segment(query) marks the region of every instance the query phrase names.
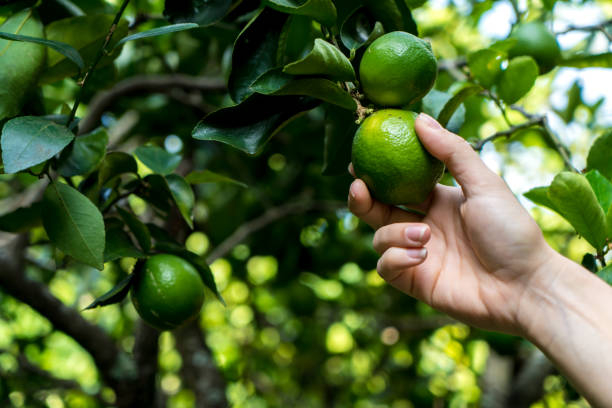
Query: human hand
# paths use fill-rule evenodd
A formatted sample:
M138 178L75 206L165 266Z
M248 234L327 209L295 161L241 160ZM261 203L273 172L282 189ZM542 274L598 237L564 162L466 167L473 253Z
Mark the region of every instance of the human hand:
M425 148L434 156L443 161L461 187L436 186L430 197L418 208L427 213L425 217L373 200L363 180L356 179L350 187L348 203L350 210L376 230L373 242L374 249L381 255L377 267L379 273L388 282L400 290L466 323L483 328L521 335L530 312L522 307L525 297L554 281L555 269L548 264L559 256L545 241L538 226L517 200L501 178L487 168L478 155L464 139L444 129L431 117L421 114L416 121L416 131Z

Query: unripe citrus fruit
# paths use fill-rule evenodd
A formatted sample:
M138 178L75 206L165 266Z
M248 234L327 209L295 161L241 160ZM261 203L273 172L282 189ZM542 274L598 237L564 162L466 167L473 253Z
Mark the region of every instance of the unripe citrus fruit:
M396 31L384 35L375 40L366 50L360 64L360 80L365 95L376 104L386 106L404 106L416 102L429 92L435 81L437 74L437 63L429 43L409 33Z
M356 132L352 148L352 159L355 175L366 183L374 197L385 203L394 205L405 204L418 204L425 200L440 178L444 169L444 164L432 156L422 145L415 131L414 125L417 114L410 111L394 109L384 109L376 112L366 118Z
M559 45L555 37L542 22L531 22L519 25L510 37L517 40L515 44L509 51L509 56L512 57L524 55L531 56L537 62L541 74L547 73L555 67L558 62L561 53Z
M204 284L197 270L189 262L175 255L159 254L149 258L135 277L131 290L132 301L141 318L150 325L161 330L173 329L198 315L204 300Z

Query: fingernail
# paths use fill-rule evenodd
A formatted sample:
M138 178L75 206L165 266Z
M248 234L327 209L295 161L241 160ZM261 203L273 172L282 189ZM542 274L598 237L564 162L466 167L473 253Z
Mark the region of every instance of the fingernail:
M421 260L425 258L428 251L424 248L416 249L410 248L405 250L409 258L416 260Z
M422 242L426 232L426 227L422 226L410 226L405 228L405 235L408 240L414 242L418 242L418 243Z
M435 119L428 115L424 113L421 113L418 115L421 120L425 122L427 126L433 129L442 129L442 127Z
M355 189L354 184L355 183L352 183L349 189L349 194L351 199L355 199L356 198L356 194L354 190Z

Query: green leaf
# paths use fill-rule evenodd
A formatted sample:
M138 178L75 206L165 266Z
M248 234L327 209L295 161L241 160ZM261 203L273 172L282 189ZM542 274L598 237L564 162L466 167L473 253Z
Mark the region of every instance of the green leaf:
M533 202L539 205L547 207L552 210L560 214L560 211L551 200L548 195L548 191L549 187L544 186L542 187L538 187L534 188L523 194L527 198Z
M313 23L313 19L303 16L295 15L291 15L288 19L284 26L280 37L278 49L279 61L280 65L284 65L301 59L308 55L312 50L314 46L314 39L324 37L319 25Z
M412 14L405 0L395 0L395 3L401 15L403 23L403 30L412 34L419 37L417 25L415 21L412 16Z
M29 91L36 83L40 72L44 65L45 57L45 47L33 43L9 41L0 39L0 120L18 115ZM11 34L38 37L43 37L43 25L32 14L32 10L28 9L17 13L6 20L0 27L0 31Z
M98 179L98 185L102 186L114 178L122 174L129 173L137 174L138 170L138 166L133 156L123 152L111 152L106 155L100 167Z
M266 0L265 4L272 8L285 13L295 14L309 16L327 26L331 27L335 24L337 15L336 8L331 0Z
M442 110L451 99L453 95L447 92L443 92L432 88L424 97L421 102L422 111L433 117L438 117L442 111ZM464 105L460 104L451 117L446 126L447 129L452 132L458 133L465 120L465 116L466 110Z
M263 75L253 84L251 88L258 93L269 95L296 95L309 96L327 102L331 103L355 112L357 106L351 95L340 87L337 83L325 79L319 78L299 79L291 80L291 77L284 75L278 70L273 70Z
M161 148L156 146L140 146L135 150L135 154L141 162L156 173L165 175L173 172L178 166L182 158L180 155L172 154Z
M569 221L579 235L583 236L597 251L601 250L606 241L605 218L604 212L598 202L594 192L586 178L581 175L569 172L561 172L554 179L548 191L548 195L553 204L558 208L561 215Z
M279 65L278 54L279 41L287 15L264 7L245 27L236 40L232 54L232 68L228 82L229 93L233 100L238 103L243 101L254 92L249 88L261 75Z
M612 183L607 179L597 170L592 170L585 174L585 176L589 182L603 210L606 211L612 204ZM611 158L612 161L612 155Z
M596 259L592 254L588 253L586 253L583 257L582 262L581 260L581 265L587 269L592 272L597 272L597 266Z
M176 32L188 30L199 27L198 24L192 23L180 23L178 24L168 25L161 27L148 30L127 36L118 41L115 45L114 48L128 41L132 41L141 39L146 38L153 37Z
M531 89L535 82L539 73L539 69L537 64L534 59L528 56L520 56L511 59L507 67L501 74L498 85L498 93L502 100L509 104L515 103Z
M478 85L471 85L463 88L452 97L445 105L438 117L438 122L444 127L446 126L455 112L464 101L471 96L475 95L481 92L483 88Z
M195 197L191 186L186 182L184 178L176 174L170 174L165 177L168 185L169 191L171 192L172 198L182 216L190 228L193 229L193 209L195 205Z
M42 206L40 202L36 202L29 207L22 207L0 216L0 231L3 231L13 233L20 233L25 232L41 224L41 214Z
M592 55L578 55L566 58L561 60L557 65L563 66L581 68L597 67L604 68L612 68L612 52L605 53Z
M587 170L598 170L599 172L610 180L612 180L612 131L608 131L608 132L597 138L594 142L589 151L587 159Z
M516 38L506 38L506 39L498 41L492 44L489 48L495 51L502 52L500 53L506 54L515 46L518 41Z
M385 30L381 22L375 20L366 9L362 7L354 11L341 26L340 33L341 42L350 50L352 57L358 49L366 46L385 33Z
M227 183L236 185L244 188L248 188L246 184L223 175L213 172L209 170L198 170L190 172L185 178L185 181L193 185L197 184L212 183Z
M322 174L327 175L332 175L343 174L347 172L348 165L351 160L352 141L358 126L355 122L355 113L332 105L326 107L325 135L324 144L324 160L322 170Z
M115 15L110 14L106 15L88 15L68 18L54 21L45 27L47 40L60 41L68 44L78 51L82 57L86 66L90 66L104 42ZM64 78L78 74L79 70L74 64L63 55L55 51L48 51L47 66L39 82L43 84L54 82ZM126 20L121 20L116 29L107 49L112 50L116 43L127 34L128 24ZM98 64L98 68L110 65L120 52L113 52L104 56Z
M48 187L44 194L43 203L44 210L42 215L44 227L50 239L61 251L79 261L101 270L103 266L103 257L105 245L105 232L102 216L97 208L90 200L73 188L65 184L53 182Z
M318 102L311 98L295 96L271 96L256 94L250 97L239 105L219 110L208 115L195 126L192 135L195 139L220 141L252 155L259 153L268 140L282 128L285 124L296 116L317 106Z
M84 310L88 310L103 306L104 306L121 302L127 295L131 287L132 281L135 273L129 274L123 279L118 283L110 290L101 296L95 299L91 304L87 306Z
M596 273L599 278L600 278L610 285L612 285L612 265L607 265L607 266Z
M467 61L470 72L476 81L486 88L489 88L497 82L502 72L502 63L505 58L505 54L496 50L488 48L486 49L482 49L472 53L467 56Z
M168 184L164 176L157 174L149 174L144 179L144 188L138 190L136 194L165 214L162 215L166 217L171 208L173 201Z
M294 75L319 75L328 76L333 79L347 81L355 80L355 72L351 63L341 51L335 46L322 39L318 38L314 40L314 45L310 53L300 60L288 64L283 68L283 72Z
M108 262L127 257L132 258L143 258L145 255L139 250L135 246L128 234L119 227L115 227L113 228L109 228L106 232L106 244L104 252L104 262Z
M125 210L118 206L116 208L120 216L128 227L136 239L141 249L146 253L150 252L151 246L151 235L149 230L147 226L138 219L135 215L130 212Z
M582 105L582 87L580 83L580 80L576 80L572 85L567 92L567 102L566 106L564 110L560 110L554 109L555 112L563 119L565 123L570 123L574 118L576 110L581 103Z
M8 40L34 43L46 46L60 53L73 62L78 66L80 70L84 70L84 62L78 51L71 46L63 42L46 40L47 39L1 32L0 33L0 37Z
M173 23L195 23L201 26L206 26L211 25L221 20L231 7L232 1L230 0L165 0L164 16Z
M98 128L90 133L77 137L72 145L63 151L60 157L58 170L62 176L67 177L86 174L96 169L103 159L106 151L106 146L108 143L108 136L105 128Z
M611 243L612 241L612 204L608 209L606 217L606 225L607 231L606 229L606 234L610 241Z
M32 116L22 116L9 121L3 126L1 138L2 156L5 173L15 173L48 160L61 151L74 138L74 134L65 127L44 119Z

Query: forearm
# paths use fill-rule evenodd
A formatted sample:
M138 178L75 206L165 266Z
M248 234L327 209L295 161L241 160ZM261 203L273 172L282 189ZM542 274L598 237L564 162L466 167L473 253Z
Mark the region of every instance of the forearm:
M547 271L541 271L553 278L545 282L536 282L527 289L521 316L521 323L525 336L547 354L552 361L590 403L596 407L612 407L612 388L608 385L612 374L612 288L607 284L580 266L556 254L554 259L546 265Z

